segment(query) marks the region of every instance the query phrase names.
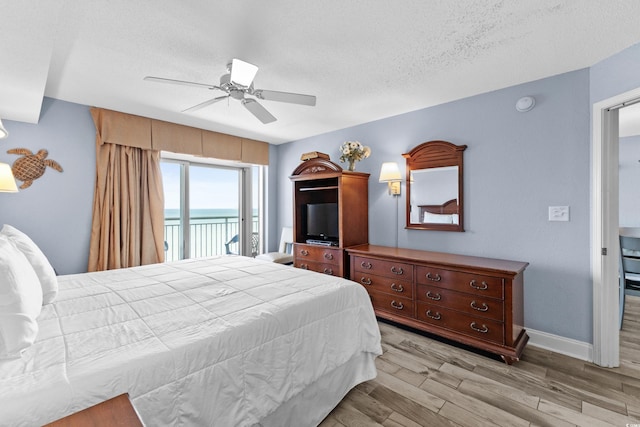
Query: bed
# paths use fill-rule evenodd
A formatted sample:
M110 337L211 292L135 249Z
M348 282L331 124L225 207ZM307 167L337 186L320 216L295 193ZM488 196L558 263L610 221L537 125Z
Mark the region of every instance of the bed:
M418 205L421 220L425 223L433 223L458 224L459 220L459 212L457 199L451 199L440 205Z
M57 295L52 303L43 305L37 320L39 329L35 342L22 351L19 358L0 360L0 419L3 425L41 425L127 392L144 425L283 426L316 426L340 401L351 388L376 376L375 359L381 353L380 334L369 298L362 286L347 280L240 256L223 256L101 272L59 276Z

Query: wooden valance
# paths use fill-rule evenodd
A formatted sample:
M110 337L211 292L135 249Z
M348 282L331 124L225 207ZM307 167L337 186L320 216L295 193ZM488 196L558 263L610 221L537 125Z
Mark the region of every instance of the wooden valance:
M242 143L241 139L231 135L208 131L202 131L202 144L203 156L207 157L218 158L229 160L240 161L242 158Z
M269 159L269 143L172 123L128 114L110 110L92 107L91 112L97 131L102 137L103 142L154 150L195 155L226 160L237 161L252 164L268 165Z
M101 135L103 143L109 143L145 149L152 149L151 140L151 119L127 114L115 111L91 108L91 112L97 130Z

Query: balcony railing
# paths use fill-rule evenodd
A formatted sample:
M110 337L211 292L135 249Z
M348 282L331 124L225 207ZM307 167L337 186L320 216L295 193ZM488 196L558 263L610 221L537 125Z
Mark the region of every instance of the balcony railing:
M239 220L237 216L204 216L190 218L190 257L195 258L225 254L227 253L225 245L235 236L239 234ZM180 217L166 217L164 229L165 251L165 261L174 261L180 259ZM258 216L254 216L252 222L253 235L257 235L259 228ZM239 243L230 243L229 250L233 253L238 253ZM256 243L257 248L257 240L253 239Z

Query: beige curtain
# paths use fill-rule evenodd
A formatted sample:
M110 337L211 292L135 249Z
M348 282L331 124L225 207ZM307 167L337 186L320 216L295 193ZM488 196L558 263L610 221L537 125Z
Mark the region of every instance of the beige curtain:
M96 127L97 175L94 197L93 218L88 271L97 271L155 263L164 262L164 207L162 181L159 163L161 150L198 155L255 164L269 165L269 144L262 142L161 121L139 116L93 107L91 113Z
M101 116L99 111L91 110L97 130L96 145L96 161L97 176L95 185L93 214L88 271L98 271L156 263L164 261L164 197L160 167L160 153L157 151L103 142Z

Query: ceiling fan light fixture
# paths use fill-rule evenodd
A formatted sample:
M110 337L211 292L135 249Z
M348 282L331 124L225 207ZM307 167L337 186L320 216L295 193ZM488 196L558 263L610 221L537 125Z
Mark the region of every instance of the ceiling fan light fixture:
M232 83L241 86L246 87L250 86L258 70L258 67L252 64L243 61L238 59L233 59L231 65L231 74L230 79Z

